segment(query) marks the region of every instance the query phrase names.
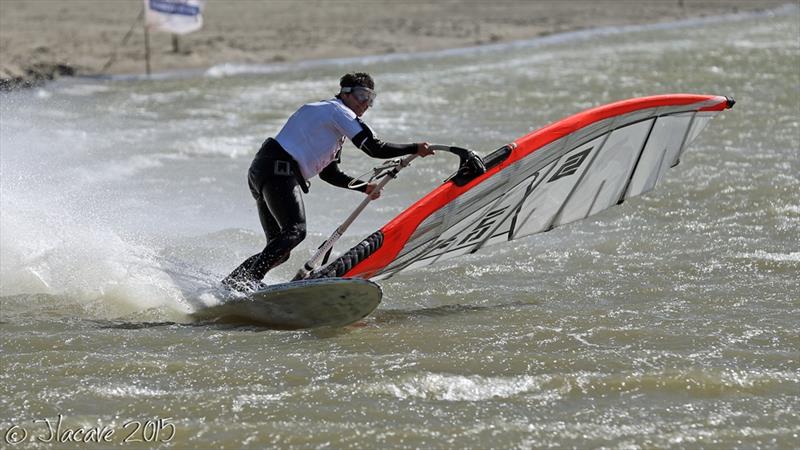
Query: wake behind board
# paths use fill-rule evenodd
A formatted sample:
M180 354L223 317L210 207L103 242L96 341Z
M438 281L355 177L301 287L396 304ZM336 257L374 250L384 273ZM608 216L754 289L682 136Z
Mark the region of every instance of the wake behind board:
M324 279L304 280L273 285L242 297L228 299L222 303L201 309L191 314L195 319L206 320L217 320L230 323L254 323L277 329L306 329L324 327L343 327L354 323L364 318L377 308L381 300L382 290L377 284L363 279L325 278Z

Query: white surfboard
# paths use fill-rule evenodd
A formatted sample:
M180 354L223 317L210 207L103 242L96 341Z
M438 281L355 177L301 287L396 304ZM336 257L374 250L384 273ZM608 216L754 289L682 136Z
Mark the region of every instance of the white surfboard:
M223 303L203 308L193 313L192 317L199 320L213 320L228 323L258 324L277 329L306 329L324 327L342 327L355 323L369 315L381 303L382 291L379 285L363 279L327 278L325 279L304 280L273 285L245 296L227 299Z

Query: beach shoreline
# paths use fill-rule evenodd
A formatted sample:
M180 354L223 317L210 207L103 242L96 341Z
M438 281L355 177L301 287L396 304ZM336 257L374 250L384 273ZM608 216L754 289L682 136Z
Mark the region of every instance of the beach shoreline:
M200 70L222 64L259 64L440 50L501 43L593 28L659 23L701 17L770 10L786 4L786 0L655 0L539 1L535 2L454 0L443 2L404 0L324 0L272 1L233 0L217 2L212 0L206 3L203 29L179 38L176 49L171 34L151 32L151 67L154 72L194 69ZM143 3L139 0L101 1L97 0L0 0L0 89L35 86L61 76L88 76L145 73L144 33L139 16Z

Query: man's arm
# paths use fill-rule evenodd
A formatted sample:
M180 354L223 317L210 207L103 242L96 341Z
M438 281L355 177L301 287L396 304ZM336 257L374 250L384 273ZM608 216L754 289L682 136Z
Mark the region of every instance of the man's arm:
M414 143L410 144L397 144L384 142L374 136L370 128L359 119L355 119L362 125L362 130L351 139L354 145L371 157L375 158L388 159L417 153L418 149L418 144Z
M362 183L361 185L351 189L348 184L355 179L342 172L339 168L338 160L334 160L319 173L320 178L328 183L338 187L364 192L367 190L367 185Z

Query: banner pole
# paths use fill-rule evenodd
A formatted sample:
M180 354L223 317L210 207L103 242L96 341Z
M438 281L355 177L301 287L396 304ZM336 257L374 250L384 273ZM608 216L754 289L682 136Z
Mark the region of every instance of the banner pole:
M111 66L116 60L118 54L119 48L127 44L128 40L130 39L134 32L136 27L140 21L144 19L145 11L143 7L139 14L134 22L128 31L123 38L121 42L114 50L111 56L104 66L100 70L101 73L105 73Z
M150 52L149 28L145 20L144 26L145 48L146 70L146 75L149 77L151 73Z

